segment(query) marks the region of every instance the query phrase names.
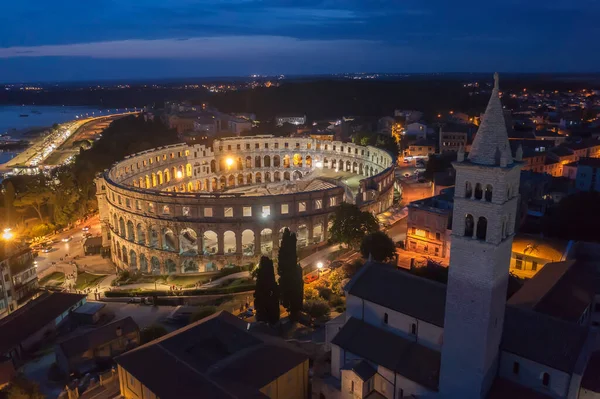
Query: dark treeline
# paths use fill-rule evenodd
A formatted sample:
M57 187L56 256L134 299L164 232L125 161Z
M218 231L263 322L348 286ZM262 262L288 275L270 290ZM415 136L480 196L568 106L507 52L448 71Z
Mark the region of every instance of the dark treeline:
M445 110L462 110L466 111L484 109L487 99L483 96L469 96L468 90L463 87L461 82L444 80L414 81L376 81L370 80L328 81L324 80L304 83L288 83L276 88L262 88L243 91L215 94L209 102L224 112L254 112L260 120L268 119L277 114L292 113L304 113L311 119L338 117L342 115L376 116L391 115L395 109L415 109L430 113L436 113Z
M162 107L166 100L185 100L202 101L208 97L208 93L202 88L197 90L169 88L157 88L138 86L132 86L131 88L121 89L106 89L66 87L49 88L39 92L34 91L0 90L0 104L19 104L58 105L86 106L111 109L115 108L151 106Z
M431 116L451 110L464 112L474 115L482 111L487 103L493 79L491 74L480 74L415 75L398 80L352 80L317 78L303 80L287 81L279 87L263 88L211 94L204 89L181 89L171 82L159 88L137 84L127 88L89 88L67 85L49 87L40 92L15 90L0 90L0 104L79 105L115 108L150 105L160 107L168 100L179 101L187 100L197 103L208 101L223 112L255 112L261 121L282 113L306 113L309 118L317 119L349 115L378 117L391 114L395 108L417 109ZM557 90L561 91L596 88L600 87L600 76L596 75L501 74L501 87L503 91L522 90ZM473 89L462 87L466 82L480 82L479 94L468 95Z

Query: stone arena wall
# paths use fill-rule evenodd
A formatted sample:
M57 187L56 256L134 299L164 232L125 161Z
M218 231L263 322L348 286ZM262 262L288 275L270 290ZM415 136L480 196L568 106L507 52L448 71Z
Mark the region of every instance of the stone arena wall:
M162 147L134 154L117 163L96 180L97 194L103 231L103 244L111 249L111 258L118 267L152 273L194 273L215 271L229 264L241 265L256 262L260 255L276 256L282 231L287 227L297 234L299 247L326 242L330 215L344 201L354 202L365 209L377 214L392 205L394 177L392 157L384 150L347 143L301 138L276 138L272 136L253 136L215 140L212 146L179 144ZM330 184L312 185L310 190L303 190L310 180L310 172L319 168L340 170L361 176L357 194L335 180ZM270 185L285 181L296 182L297 191L266 195L251 195L224 191L240 187L263 187L267 193Z

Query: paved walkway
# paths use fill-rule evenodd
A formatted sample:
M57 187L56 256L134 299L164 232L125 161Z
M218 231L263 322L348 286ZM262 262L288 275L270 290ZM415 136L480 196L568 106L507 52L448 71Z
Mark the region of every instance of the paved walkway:
M206 289L218 287L221 284L227 281L236 279L241 278L249 278L250 276L250 272L246 271L235 273L234 273L214 280L199 287L199 289Z

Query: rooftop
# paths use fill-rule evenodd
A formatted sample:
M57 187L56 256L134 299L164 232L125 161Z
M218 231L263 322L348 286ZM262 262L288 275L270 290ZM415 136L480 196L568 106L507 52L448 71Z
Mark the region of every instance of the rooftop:
M600 283L597 272L597 264L593 262L571 261L548 263L518 291L508 301L509 305L528 309L570 322L578 322L585 310L590 306L597 291L595 287Z
M560 157L573 155L574 154L573 150L564 146L559 146L549 149L548 151Z
M549 261L558 262L564 260L569 245L569 241L538 236L531 234L518 234L513 238L512 252L520 253L522 254L545 259Z
M574 369L580 353L588 334L587 328L571 322L567 322L544 314L527 309L523 309L513 306L506 306L505 316L501 346L501 350L506 351L547 366L570 374Z
M48 324L54 321L57 317L77 305L80 301L85 300L86 295L62 293L56 292L43 294L39 297L33 300L6 317L0 320L0 353L4 353L22 342Z
M588 166L594 168L600 168L600 158L583 157L579 159L579 166Z
M398 270L392 266L369 261L353 278L346 287L349 294L414 317L420 320L442 327L444 323L444 319L446 292L446 285L413 275L403 270Z
M383 329L371 325L355 318L350 318L344 326L333 339L332 343L360 357L394 371L419 384L433 390L438 389L441 353L421 345L414 341L405 338Z
M195 398L201 391L205 397L216 398L260 398L267 397L258 391L272 381L305 361L308 357L279 340L274 340L256 333L249 332L247 323L227 312L222 311L128 352L116 358L117 363L130 373L152 392L162 399ZM152 363L155 367L147 367Z
M131 317L127 317L84 332L59 343L57 345L68 358L82 354L87 351L96 347L110 342L118 338L119 334L126 335L140 330L138 326Z

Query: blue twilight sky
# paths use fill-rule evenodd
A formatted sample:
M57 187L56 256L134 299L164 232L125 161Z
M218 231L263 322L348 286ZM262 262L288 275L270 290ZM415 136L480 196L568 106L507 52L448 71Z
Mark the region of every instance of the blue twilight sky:
M247 0L1 0L0 5L0 82L31 81L248 75L253 74L303 74L349 72L486 72L496 70L508 72L600 72L600 0Z

